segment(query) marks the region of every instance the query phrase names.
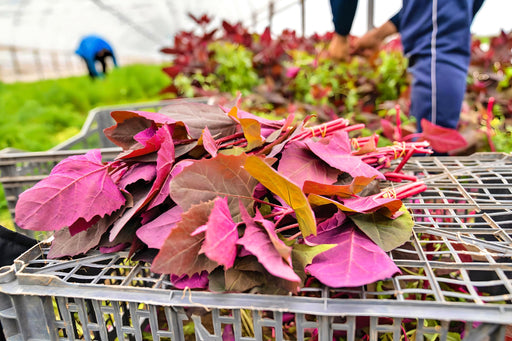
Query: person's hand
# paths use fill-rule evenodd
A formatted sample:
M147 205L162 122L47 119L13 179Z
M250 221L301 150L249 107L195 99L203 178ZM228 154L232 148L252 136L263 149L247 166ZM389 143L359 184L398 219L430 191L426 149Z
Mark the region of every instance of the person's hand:
M382 43L386 38L392 34L397 33L397 29L391 21L387 21L387 22L380 26L369 31L361 37L354 42L353 47L352 53L360 54L368 57L373 55L379 51Z
M379 51L381 44L383 40L380 36L377 28L374 28L359 38L354 41L353 49L352 53L360 54L368 57L373 55Z
M324 57L332 59L338 61L345 61L348 59L350 50L349 45L348 36L342 36L336 33L335 32L327 50L327 53Z

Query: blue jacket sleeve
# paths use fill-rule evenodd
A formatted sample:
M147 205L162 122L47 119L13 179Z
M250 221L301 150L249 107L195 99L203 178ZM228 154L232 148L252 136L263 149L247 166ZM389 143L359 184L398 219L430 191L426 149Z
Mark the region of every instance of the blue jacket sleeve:
M335 32L342 36L346 36L350 33L355 14L357 8L358 0L330 0L332 14L334 27Z
M393 17L390 18L390 20L396 28L398 32L399 30L400 32L400 23L402 12L401 8L400 11L396 13Z

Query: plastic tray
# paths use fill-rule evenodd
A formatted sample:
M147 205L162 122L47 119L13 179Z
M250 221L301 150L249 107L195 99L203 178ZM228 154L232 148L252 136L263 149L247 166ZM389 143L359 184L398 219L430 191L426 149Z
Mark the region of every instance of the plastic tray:
M476 154L468 158L432 157L414 158L407 167L407 171L419 175L428 186L428 191L405 201L413 213L415 224L411 241L389 253L402 272L391 279L356 288L305 288L298 296L280 296L207 292L175 289L168 276L151 273L149 264L128 260L125 252L111 254L91 253L84 257L62 260L46 260L47 244L41 243L19 258L12 267L3 268L0 280L0 317L7 335L17 340L41 339L60 340L114 340L224 340L229 332L238 340L307 340L314 336L321 340L333 340L333 336L341 340L405 340L406 333L409 340L451 340L455 333L462 334L465 340L505 340L506 325L512 324L512 245L510 239L511 208L508 199L500 191L507 190L510 156L503 154ZM22 321L34 321L29 326Z

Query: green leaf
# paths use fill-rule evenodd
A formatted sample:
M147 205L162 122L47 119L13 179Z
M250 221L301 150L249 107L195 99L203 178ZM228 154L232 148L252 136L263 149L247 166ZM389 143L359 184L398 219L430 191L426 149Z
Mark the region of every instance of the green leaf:
M316 235L316 224L313 212L306 197L300 188L280 174L260 158L256 156L248 156L245 162L244 168L248 172L264 186L281 198L295 211L300 230L305 237L312 234Z
M295 272L301 279L303 282L307 276L304 269L307 265L311 264L314 257L319 254L332 248L336 246L336 244L325 244L313 246L309 246L304 244L294 244L292 251L292 260L293 268Z
M414 222L412 217L403 204L399 211L401 215L394 219L390 219L377 211L370 214L356 214L348 217L358 226L358 228L362 231L374 242L385 251L390 251L402 245L410 239Z

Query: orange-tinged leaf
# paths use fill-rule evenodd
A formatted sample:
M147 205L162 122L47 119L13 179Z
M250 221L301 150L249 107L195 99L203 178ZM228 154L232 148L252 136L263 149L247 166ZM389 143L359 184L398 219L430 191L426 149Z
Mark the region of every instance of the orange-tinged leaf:
M305 237L312 234L316 235L316 228L315 217L306 197L300 188L280 174L266 163L260 158L256 156L248 156L245 162L244 168L265 187L284 200L295 211L300 230Z
M233 118L240 123L243 132L246 139L248 143L247 149L251 150L262 145L265 140L261 135L261 125L256 119L248 118L238 118L238 108L234 105L229 112L228 115Z
M314 194L310 194L308 197L309 202L313 205L318 206L333 204L337 206L341 211L348 212L354 212L367 213L374 212L381 209L381 213L388 217L390 217L400 209L402 205L401 200L392 198L385 198L373 196L344 199L341 201L331 200L331 199Z
M327 196L335 195L346 198L352 197L356 194L360 192L369 184L376 178L374 177L370 178L362 176L356 176L350 184L344 185L329 185L316 182L312 181L305 181L303 187L303 191L306 193L312 193L320 195L329 195Z

